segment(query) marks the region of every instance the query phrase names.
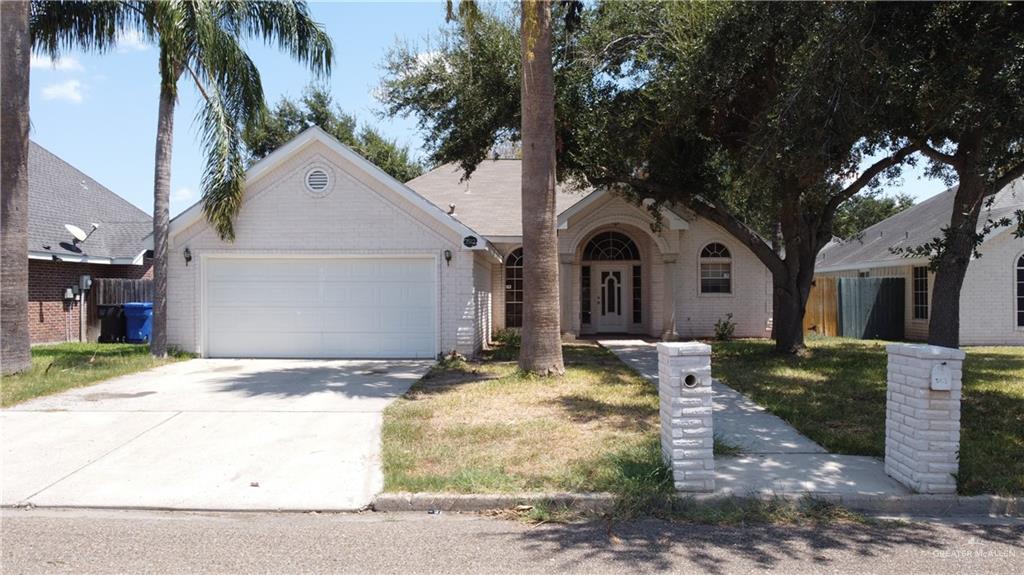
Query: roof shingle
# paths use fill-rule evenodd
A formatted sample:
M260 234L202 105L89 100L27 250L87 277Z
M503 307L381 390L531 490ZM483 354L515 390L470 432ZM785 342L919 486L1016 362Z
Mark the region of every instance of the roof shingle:
M34 142L30 142L28 165L29 169L29 252L50 253L60 256L106 258L134 258L144 251L143 238L152 231L152 221L150 216L76 168ZM94 223L100 225L85 243L79 244L80 254L62 247L61 243L72 244L71 234L65 229L64 224L74 224L88 233Z

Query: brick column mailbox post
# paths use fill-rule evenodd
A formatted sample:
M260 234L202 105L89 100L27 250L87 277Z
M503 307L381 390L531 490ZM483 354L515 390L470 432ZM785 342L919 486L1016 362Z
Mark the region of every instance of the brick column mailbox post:
M960 416L962 365L965 355L961 350L928 345L895 343L887 346L888 358L885 465L885 473L918 493L949 494L956 492L956 479L960 434Z
M713 491L715 486L714 475L711 369L711 346L696 342L658 343L659 369L659 387L662 455L672 473L675 489L684 492Z

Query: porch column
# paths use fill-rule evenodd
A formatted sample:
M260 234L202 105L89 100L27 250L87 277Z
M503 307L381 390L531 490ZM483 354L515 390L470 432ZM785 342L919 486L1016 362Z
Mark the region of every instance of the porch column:
M675 266L677 259L677 254L663 254L662 258L663 264L662 307L662 322L661 339L665 341L671 341L677 339L675 316L676 311L675 304L675 275L676 271Z
M573 261L573 253L559 253L559 261L560 323L560 331L564 334L569 333L576 337L580 331L575 321L578 314L574 313L576 306L576 293L573 288L575 281Z

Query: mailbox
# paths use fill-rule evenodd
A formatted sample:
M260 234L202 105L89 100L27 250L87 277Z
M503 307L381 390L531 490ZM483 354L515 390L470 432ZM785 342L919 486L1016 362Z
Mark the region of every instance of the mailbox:
M952 388L952 380L950 371L948 366L944 362L932 366L930 386L931 390L942 391L950 391Z

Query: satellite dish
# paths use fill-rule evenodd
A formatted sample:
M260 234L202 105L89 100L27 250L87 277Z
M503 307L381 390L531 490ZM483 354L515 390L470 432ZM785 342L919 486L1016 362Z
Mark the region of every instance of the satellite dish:
M88 236L82 229L74 225L70 224L65 224L65 227L70 234L79 242L85 241Z

